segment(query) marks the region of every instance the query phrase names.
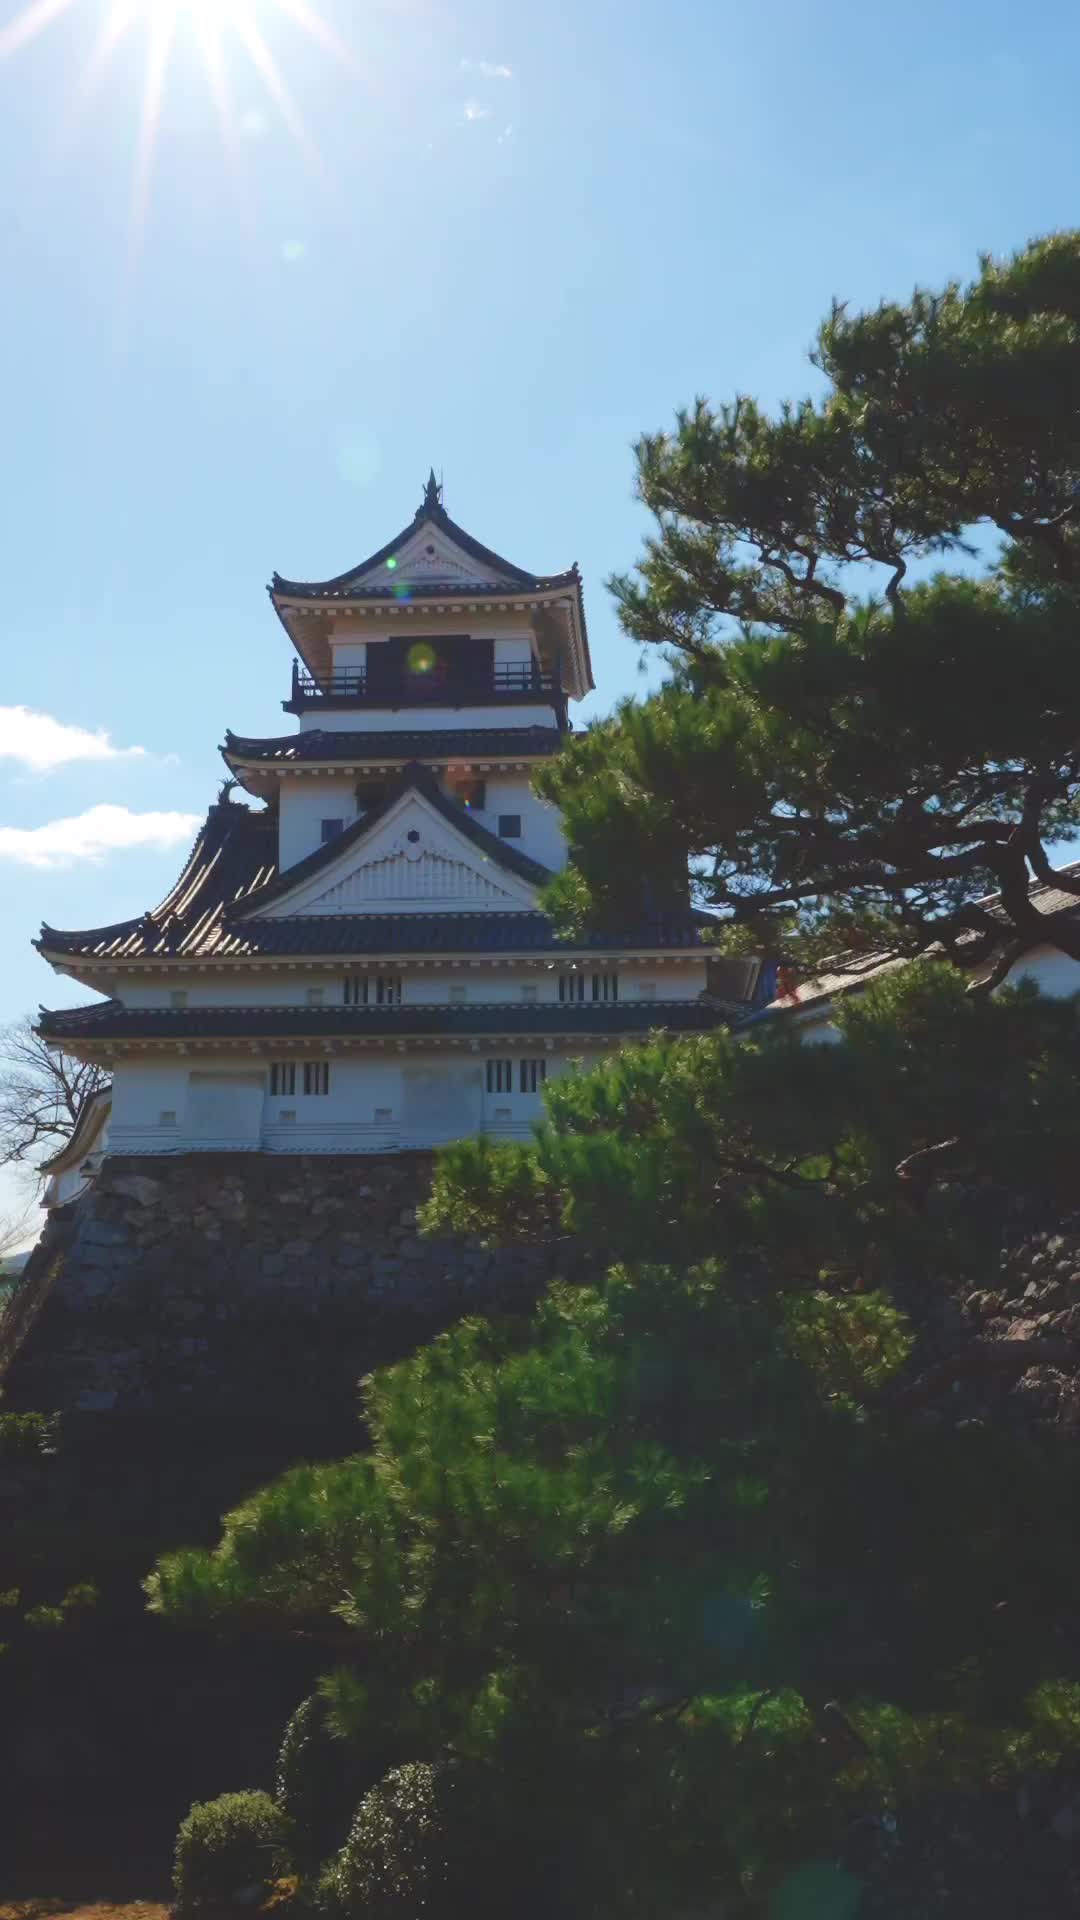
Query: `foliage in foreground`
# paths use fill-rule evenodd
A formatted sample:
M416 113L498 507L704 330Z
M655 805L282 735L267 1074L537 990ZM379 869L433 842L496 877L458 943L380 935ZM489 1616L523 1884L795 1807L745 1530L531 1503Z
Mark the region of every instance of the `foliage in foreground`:
M920 964L846 1014L846 1046L797 1049L780 1040L672 1042L625 1054L548 1090L548 1118L533 1148L465 1144L442 1156L428 1223L441 1229L573 1233L584 1284L553 1286L529 1323L466 1322L365 1385L371 1451L341 1464L299 1467L228 1515L219 1547L166 1558L151 1579L152 1604L169 1617L320 1634L341 1650L323 1685L328 1730L381 1768L419 1764L481 1796L488 1849L476 1862L510 1908L545 1899L545 1864L556 1860L567 1915L653 1915L723 1896L826 1854L851 1816L944 1790L979 1790L1055 1762L1080 1744L1080 1677L1070 1629L1080 1597L1080 1548L1062 1520L1080 1491L1075 1465L1052 1446L987 1426L914 1422L903 1401L913 1330L901 1308L984 1276L1018 1192L1038 1211L1071 1194L1080 1110L1078 1010L1023 995L973 1002L946 968ZM398 1789L385 1788L352 1830L349 1886L418 1870ZM428 1869L425 1912L448 1917L456 1908Z
M674 670L666 687L573 739L537 782L562 809L573 858L550 897L572 924L635 920L644 874L659 904L683 900L688 855L699 902L722 910L731 935L812 964L825 953L882 944L913 953L938 940L986 954L1012 934L1019 950L1044 937L1080 958L1080 922L1066 912L1044 922L1029 883L1051 876L1050 846L1076 836L1080 806L1080 233L1037 240L1008 261L983 260L978 278L857 314L837 305L820 329L814 359L826 382L824 393L770 414L746 395L715 408L702 400L679 413L672 431L645 434L637 444L638 493L656 521L636 573L612 581L624 630L639 644L662 647ZM986 558L981 574L926 576L914 563L955 554ZM1080 877L1066 872L1055 884L1080 895ZM984 895L1001 893L998 915L988 913Z
M180 1826L176 1847L174 1882L179 1907L183 1910L207 1904L228 1903L241 1889L267 1887L288 1862L289 1826L271 1797L263 1791L248 1790L225 1794L213 1801L194 1804Z

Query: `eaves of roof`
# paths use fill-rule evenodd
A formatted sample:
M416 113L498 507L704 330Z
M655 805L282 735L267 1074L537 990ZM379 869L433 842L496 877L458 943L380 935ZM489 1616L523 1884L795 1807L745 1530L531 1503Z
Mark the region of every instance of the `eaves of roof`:
M436 763L481 760L524 760L549 757L561 750L562 736L556 727L529 727L502 729L460 729L345 731L315 729L286 736L266 738L239 736L228 730L221 752L228 764L263 764L294 765L378 762L384 764Z
M535 591L576 583L580 576L576 566L562 574L544 577L522 569L482 544L451 519L441 504L432 504L425 500L408 525L376 552L341 575L322 582L302 582L288 579L275 572L269 590L272 597L321 599L359 597L371 593L379 597L392 597L384 585L371 590L360 587L364 575L381 566L426 524L435 527L480 564L503 576L507 583ZM475 597L479 591L505 595L508 586L500 584L489 589L472 587L461 590L462 597ZM456 594L456 587L436 586L431 592ZM410 587L410 593L417 594L428 590Z
M129 1008L115 1000L81 1008L40 1011L38 1030L46 1040L95 1042L156 1041L182 1043L195 1039L294 1039L317 1043L330 1040L517 1035L601 1040L656 1031L703 1032L730 1024L740 1010L729 1003L698 1001L587 1004L583 1005L502 1003L456 1007L406 1004L396 1007L282 1007L153 1009Z

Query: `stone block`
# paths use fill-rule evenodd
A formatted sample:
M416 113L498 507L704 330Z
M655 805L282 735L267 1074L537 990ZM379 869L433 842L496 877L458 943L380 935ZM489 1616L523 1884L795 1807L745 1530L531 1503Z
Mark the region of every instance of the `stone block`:
M107 1181L104 1191L120 1195L135 1200L141 1208L153 1207L160 1199L162 1192L162 1181L148 1175L133 1174L117 1176Z

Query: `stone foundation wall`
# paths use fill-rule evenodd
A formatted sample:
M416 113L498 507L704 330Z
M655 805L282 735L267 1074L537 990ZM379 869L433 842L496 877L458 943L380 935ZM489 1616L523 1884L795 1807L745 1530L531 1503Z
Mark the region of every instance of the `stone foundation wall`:
M291 1425L333 1425L355 1414L357 1381L372 1367L397 1357L465 1313L526 1309L552 1270L553 1255L535 1249L492 1253L473 1241L419 1238L415 1213L430 1189L431 1155L409 1154L368 1159L320 1157L191 1156L168 1160L107 1160L95 1188L56 1222L38 1255L23 1316L4 1382L7 1408L59 1409L64 1415L254 1415Z

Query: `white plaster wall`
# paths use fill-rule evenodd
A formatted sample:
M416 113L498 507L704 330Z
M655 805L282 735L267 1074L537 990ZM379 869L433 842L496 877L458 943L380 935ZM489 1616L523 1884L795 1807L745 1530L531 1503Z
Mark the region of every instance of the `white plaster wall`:
M320 990L326 1007L344 1004L344 980L355 969L343 958L339 970L253 968L236 972L144 976L120 982L119 997L130 1008L169 1008L173 990L186 992L188 1009L216 1007L300 1007L308 1004L308 990ZM522 961L499 968L479 962L443 967L395 966L390 961L370 963L365 971L373 982L380 970L401 973L404 1004L441 1005L451 1004L451 987L463 987L467 1004L511 1004L534 998L522 988L535 988L535 1000L548 1004L559 1003L559 973L572 970L568 963ZM591 1004L591 972L617 971L620 1001L633 1002L643 999L642 986L653 985L652 999L659 1003L694 1000L705 990L706 972L704 961L685 964L628 965L588 961L578 969L586 975L586 1002Z
M282 782L279 833L279 864L282 872L321 847L321 825L323 818L342 818L348 826L357 818L356 782L364 774L362 765L349 775L324 774ZM494 775L485 778L486 806L472 815L478 823L497 835L500 814L521 814L522 838L506 843L556 871L566 864L567 850L558 809L535 794L527 778ZM453 799L454 779L445 775L439 780L444 792Z
M291 1096L270 1096L270 1055L258 1060L249 1055L200 1056L199 1065L163 1063L120 1064L114 1076L114 1120L109 1143L113 1154L207 1151L376 1152L432 1146L482 1129L502 1137L525 1137L542 1112L542 1095L520 1092L519 1058L544 1058L549 1079L574 1067L574 1057L527 1043L511 1049L463 1048L441 1053L330 1058L330 1091L325 1095L304 1095L302 1062L297 1058L297 1091ZM513 1060L511 1090L490 1095L486 1089L486 1061L490 1056ZM176 1112L176 1126L161 1125L162 1110ZM214 1079L220 1082L221 1100L215 1108L211 1095Z
M397 707L340 707L331 702L321 703L318 709L306 709L299 717L299 732L331 729L337 732L404 731L426 731L442 729L499 729L541 726L555 728L557 724L555 710L548 702L538 699L534 704L492 705L473 707L413 705Z
M559 811L534 792L527 778L507 778L496 774L486 777L485 809L474 811L473 818L497 836L500 814L520 814L522 826L521 839L506 842L507 846L523 852L557 872L566 865L568 854ZM442 782L449 793L452 781Z
M1033 982L1047 997L1067 997L1080 992L1080 964L1059 950L1049 947L1031 949L1010 971L1007 977L1008 984L1016 985L1023 981Z
M284 872L321 846L321 823L324 818L343 818L347 827L357 816L355 793L357 776L323 774L310 780L287 780L282 782L279 831L279 868Z
M122 1062L116 1066L113 1077L113 1104L110 1124L109 1149L111 1154L146 1151L148 1142L155 1151L178 1151L185 1137L184 1126L187 1099L189 1064L179 1060L156 1060L144 1062ZM169 1110L176 1115L175 1127L163 1126L161 1115Z

